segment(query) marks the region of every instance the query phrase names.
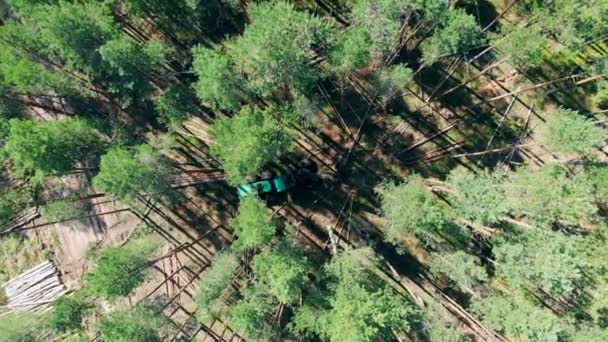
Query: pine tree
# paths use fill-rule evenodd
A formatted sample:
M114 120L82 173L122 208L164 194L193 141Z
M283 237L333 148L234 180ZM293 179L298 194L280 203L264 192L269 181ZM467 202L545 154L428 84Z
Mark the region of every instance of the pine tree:
M521 236L510 238L496 246L493 250L496 259L497 271L500 277L513 286L534 289L541 289L546 293L554 297L567 296L584 287L587 283L585 274L589 269L588 261L579 251L582 239L574 236L567 236L562 233L533 230Z
M492 173L486 170L478 174L474 174L464 167L460 167L453 170L448 177L447 182L454 191L450 195L450 199L460 217L464 218L483 225L499 223L509 210L503 187L504 176L498 172Z
M447 211L440 205L435 197L426 187L423 183L422 177L415 175L408 177L405 183L398 185L391 183L385 183L379 186L376 190L381 199L381 205L383 216L385 221L384 226L386 237L388 240L395 243L403 239L405 234L411 233L425 240L429 240L432 235L443 228L449 221Z
M158 152L148 145L139 145L132 148L116 147L109 150L106 154L101 157L99 173L93 178L93 186L98 189L128 203L132 203L138 196L143 195L160 196L169 192L171 187L170 180L170 168Z
M517 27L510 24L506 24L501 27L499 34L491 35L491 43L496 49L500 57L505 58L509 58L515 66L523 70L529 69L537 66L543 61L544 51L549 42L543 34L539 25L532 25L525 27Z
M561 108L549 116L543 133L543 141L548 149L554 152L573 153L585 154L593 151L594 147L599 146L605 139L606 135L606 131L596 125L589 119L582 116L577 111Z
M208 104L214 108L221 109L234 110L238 108L240 102L247 99L247 95L244 88L245 80L239 73L230 58L224 52L201 47L198 47L192 50L194 59L193 64L193 69L197 75L198 80L194 86L195 91L200 100Z
M310 267L305 256L298 250L286 241L283 241L276 246L258 255L254 258L254 271L258 285L276 298L278 302L285 304L292 303L297 299L301 288L306 284L306 277Z
M472 308L481 318L484 324L497 331L505 333L508 338L513 339L519 339L531 341L559 341L568 337L568 327L560 322L558 318L549 311L536 306L523 298L512 296L506 296L495 294L491 295L473 303Z
M268 215L266 205L254 196L250 196L241 200L238 215L229 222L233 228L238 239L234 242L233 247L238 250L260 247L269 242L273 237L276 230L276 226L271 217Z
M209 133L217 140L211 147L211 152L221 160L227 175L228 182L233 185L237 185L247 181L248 177L254 176L258 172L268 163L277 160L291 149L292 141L289 131L279 125L273 114L276 109L270 108L262 111L252 107L245 107L238 115L232 118L216 120Z
M237 257L232 253L228 251L215 256L210 267L203 273L196 298L196 302L198 306L197 317L201 322L207 322L219 315L222 308L221 296L230 286L235 271L239 265Z
M85 162L93 158L102 148L101 140L94 130L86 121L79 119L66 119L46 122L35 122L27 120L11 120L10 125L10 131L4 149L14 163L14 168L17 174L23 174L29 170L44 174L53 174L62 175L71 171L78 162Z
M255 3L247 9L251 21L242 36L230 42L227 46L227 52L234 62L239 70L248 76L248 86L256 94L263 97L271 96L284 87L289 87L303 94L309 94L318 77L318 73L310 63L310 55L314 47L322 46L327 41L330 30L330 26L318 18L303 12L296 11L293 5L283 1Z
M426 64L433 64L440 58L444 56L463 53L480 45L483 41L481 34L481 30L475 18L460 8L455 10L450 10L447 15L445 21L442 21L440 27L423 45L422 49L423 55L423 59Z
M521 168L511 175L508 181L504 184L509 206L516 212L524 214L535 222L546 223L558 222L563 224L574 225L582 221L594 218L597 212L597 207L593 204L594 200L592 190L586 182L579 182L576 178L568 177L564 169L558 165L548 165L539 170L533 170L529 168Z
M452 253L434 253L431 260L430 269L433 274L443 274L458 286L472 293L474 286L489 279L485 269L480 265L479 260L473 256L463 251L457 251Z
M144 342L159 342L163 340L159 335L159 328L166 320L160 313L148 308L137 306L124 311L118 311L103 316L99 323L99 330L101 341L121 341Z

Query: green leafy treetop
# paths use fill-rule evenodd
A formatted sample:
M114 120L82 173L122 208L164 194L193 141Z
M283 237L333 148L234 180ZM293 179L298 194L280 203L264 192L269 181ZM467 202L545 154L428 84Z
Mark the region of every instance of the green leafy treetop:
M247 99L247 95L244 88L245 81L230 58L224 52L201 47L195 47L192 52L194 57L193 64L193 69L197 75L198 81L194 84L194 88L198 97L204 102L217 109L235 110L239 107L240 102Z
M192 114L198 112L194 99L189 96L189 91L182 86L178 85L173 85L165 90L163 94L154 99L154 104L155 110L158 116L157 120L170 130L175 130L187 118L188 114Z
M589 268L588 260L579 250L581 239L574 236L567 236L562 233L542 231L531 228L525 235L502 242L493 249L496 258L497 272L506 281L514 286L532 289L538 288L555 297L567 296L580 289L585 285L585 275Z
M347 75L354 70L368 66L371 57L369 49L371 42L368 32L363 28L352 27L348 30L339 34L335 43L329 53L329 59L332 71L341 76Z
M258 284L276 298L280 303L287 304L291 303L298 299L301 289L306 282L308 273L310 266L305 256L295 247L289 245L287 241L282 241L279 245L254 257L254 271Z
M594 147L598 146L606 139L606 131L596 125L589 119L579 114L578 111L561 108L546 119L547 121L543 134L543 141L547 148L554 152L575 153L579 153L583 154L593 151Z
M55 174L62 175L71 171L77 162L85 161L95 155L101 148L100 139L93 129L84 121L79 119L66 119L44 122L35 122L27 120L11 120L10 125L10 131L4 148L8 155L13 160L15 170L18 174L22 174L29 170L33 170L42 174Z
M423 182L423 178L417 175L408 177L405 183L398 185L391 183L385 183L379 186L376 190L381 198L381 204L383 215L385 222L384 226L386 237L389 241L397 242L403 239L404 234L411 233L422 239L428 240L432 234L442 228L448 221L448 217L444 208L440 205L435 197L426 187Z
M560 322L560 319L547 310L533 305L530 301L514 296L505 296L494 294L473 303L472 308L481 318L484 324L491 328L504 333L510 339L519 339L523 341L560 341L566 337L568 328Z
M158 41L149 41L144 44L139 44L131 38L125 35L120 35L106 43L98 49L102 58L107 64L113 75L111 82L111 90L117 93L123 93L128 90L133 96L145 96L151 89L149 81L161 64L165 62L168 51L167 47L162 43Z
M242 250L259 247L270 242L275 234L276 226L272 219L268 213L266 205L254 196L249 196L241 200L238 215L230 221L231 226L235 229L235 235L239 238L234 242L233 247L238 250Z
M447 182L453 190L450 197L455 208L459 216L483 225L499 223L509 211L508 205L502 184L504 180L501 174L497 172L491 173L486 170L477 175L462 166L452 171L448 177Z
M93 180L94 187L128 203L133 202L137 196L147 194L153 196L159 196L170 191L171 187L170 180L171 171L167 163L162 159L161 155L150 146L145 144L130 148L119 147L109 150L101 159L100 170Z
M407 10L411 8L411 2L407 0L382 0L376 1L360 0L355 2L352 11L352 24L359 33L367 35L367 49L371 58L381 58L387 54L394 46L398 41L398 34L401 28L402 22L402 16Z
M42 208L41 214L46 222L52 222L61 221L78 218L86 216L89 211L89 207L88 209L85 201L76 201L68 199L60 199L47 204Z
M242 334L249 340L256 340L265 341L270 340L269 336L272 334L271 329L266 323L266 316L276 304L273 299L255 287L244 289L244 297L235 305L230 308L229 315L229 320L232 327Z
M435 274L442 274L446 276L457 285L468 291L473 292L473 287L478 284L486 281L488 278L486 271L480 264L478 258L475 257L463 251L457 251L452 253L438 253L432 254L432 257L430 267L431 272Z
M102 251L101 254L97 260L97 264L94 270L86 275L86 287L93 293L107 299L114 299L120 296L126 296L143 282L144 278L144 270L148 262L148 258L157 246L146 239L140 240L135 240L122 247L110 247Z
M250 5L247 11L252 22L246 28L242 36L234 40L227 45L227 52L232 58L239 70L248 76L248 85L253 92L261 96L270 96L286 86L291 87L301 93L307 94L318 77L317 73L310 62L310 54L313 48L322 46L327 39L330 31L330 25L318 18L305 12L297 11L292 4L282 1L273 1Z
M36 317L34 314L27 312L21 312L17 313L13 312L13 313L6 314L0 317L0 341L5 342L28 342L37 341L36 333L39 328L36 324Z
M54 304L49 318L48 323L52 330L58 333L64 333L69 331L80 330L82 325L83 317L91 306L86 302L86 298L79 293L77 293L71 296L64 296L57 300Z
M525 27L517 27L510 24L506 24L501 27L500 33L491 37L492 45L495 45L500 56L509 58L518 68L525 70L538 66L543 61L544 51L548 44L548 39L542 34L540 25L532 25Z
M83 4L77 3L62 2L54 4L46 4L36 7L30 18L32 22L39 28L41 37L49 49L49 53L55 53L71 68L82 70L92 75L99 74L99 66L103 65L101 56L98 50L102 45L116 34L117 30L113 22L107 6L101 6L96 3L87 3Z
M521 168L512 174L505 184L505 190L510 207L516 212L523 213L535 222L548 223L557 222L565 224L577 224L582 221L595 218L598 209L594 204L593 192L588 183L578 181L577 177L569 177L561 166L555 165L548 165L539 170L533 170L529 168Z
M331 292L330 296L325 296L327 302L319 304L325 307L321 310L307 303L297 313L291 325L292 332L300 333L317 334L330 341L366 341L389 340L393 338L393 333L405 332L409 330L409 322L413 317L414 311L409 303L391 289L382 284L378 283L376 278L370 275L366 268L374 260L369 260L370 250L364 250L347 251L333 260L327 268L328 274L333 278L333 282L330 286Z
M434 33L423 45L422 49L424 62L428 64L432 64L445 55L449 55L462 53L481 44L482 40L481 35L481 30L475 18L467 13L462 9L457 9L449 11L439 30Z
M233 253L227 252L223 252L215 256L211 265L202 275L196 300L198 306L197 317L203 323L208 322L213 318L217 316L221 310L221 295L229 287L234 275L235 271L239 265L239 261Z
M100 340L104 342L158 342L163 341L159 335L159 329L166 320L160 313L148 308L138 306L124 311L114 312L103 316L99 324Z
M270 108L262 111L252 107L245 107L238 115L232 118L216 120L209 133L217 140L211 147L211 152L222 161L227 177L228 182L233 185L237 185L246 182L248 177L255 175L269 162L277 160L292 148L292 139L290 135L277 121L271 114L274 109Z

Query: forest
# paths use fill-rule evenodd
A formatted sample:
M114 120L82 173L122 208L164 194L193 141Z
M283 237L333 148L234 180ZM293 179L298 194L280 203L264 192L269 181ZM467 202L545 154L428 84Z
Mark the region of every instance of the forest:
M0 342L55 341L151 342L156 341L394 341L398 342L531 341L584 342L608 340L608 0L0 0Z

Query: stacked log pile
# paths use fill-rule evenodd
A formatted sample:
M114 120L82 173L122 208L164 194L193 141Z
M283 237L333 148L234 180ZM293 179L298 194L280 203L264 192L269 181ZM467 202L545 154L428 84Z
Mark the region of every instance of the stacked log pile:
M7 308L12 311L36 311L45 308L67 292L59 277L59 273L56 267L49 261L45 261L3 284L0 286L4 289L7 299Z

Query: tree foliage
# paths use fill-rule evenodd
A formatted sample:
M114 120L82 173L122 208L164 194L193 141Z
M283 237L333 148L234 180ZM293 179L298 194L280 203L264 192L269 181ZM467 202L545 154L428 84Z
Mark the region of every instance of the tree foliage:
M591 120L580 115L578 111L561 108L548 117L543 134L543 141L548 149L555 152L574 153L584 154L592 151L597 146L605 140L606 135L606 131L594 124Z
M54 304L48 320L48 323L52 330L58 333L64 333L70 331L81 329L83 318L87 311L92 306L86 302L86 298L78 293L72 296L64 296L57 300Z
M274 235L276 230L276 226L269 214L267 213L267 209L263 202L253 196L249 196L241 200L238 215L229 222L234 229L235 234L238 238L233 245L237 250L241 250L259 247L270 242Z
M201 322L206 322L217 316L220 310L219 306L221 306L220 299L222 294L229 286L233 278L233 275L239 264L237 257L232 252L224 252L214 257L212 264L203 274L199 286L199 290L196 297L196 301L198 306L197 317Z
M248 87L256 94L263 96L270 96L287 85L301 93L309 93L311 88L318 77L317 73L310 64L309 55L315 46L320 46L324 44L330 31L330 26L320 19L304 12L296 11L293 5L283 1L255 3L248 8L248 13L251 21L242 36L230 42L227 46L227 53L233 60L239 70L248 76Z
M475 18L461 9L458 9L449 11L445 19L441 24L439 29L423 45L423 59L425 63L432 64L442 57L448 55L463 53L472 48L479 46L483 41L480 34L481 30Z
M76 163L89 160L102 149L102 142L91 126L81 119L65 119L45 122L35 122L27 120L11 120L10 125L10 131L4 149L13 161L15 171L20 175L30 170L44 174L53 174L62 175L67 173L73 169Z
M404 234L411 233L423 239L428 239L431 234L442 228L442 226L448 223L448 217L445 209L440 205L435 197L424 185L422 177L415 175L409 177L405 183L398 185L391 183L385 183L379 186L376 190L380 196L381 200L381 207L385 221L384 226L387 239L393 242L399 241L403 238Z
M102 251L96 262L96 266L94 270L86 275L86 287L93 293L107 299L114 299L118 297L128 295L143 282L145 267L148 262L148 258L157 246L146 240L136 240L122 247L110 247Z
M235 117L216 121L209 132L216 140L210 151L222 161L227 177L228 182L233 185L237 185L246 182L249 177L253 176L268 163L277 160L286 153L291 150L292 140L290 133L280 126L273 116L275 109L271 108L262 111L252 107L246 107Z
M414 311L409 303L385 285L379 283L371 276L366 268L375 262L369 249L349 250L338 256L327 265L326 271L333 281L330 285L330 293L323 304L324 310L313 309L309 303L297 312L291 327L294 332L317 334L330 341L372 341L391 338L393 331L405 332L409 330L409 322L413 317Z
M510 59L512 63L519 68L525 70L538 66L543 61L544 51L550 41L543 35L540 25L532 25L525 27L517 27L513 25L507 24L501 27L500 34L492 35L491 40L492 45L496 46L499 55Z
M535 230L519 237L514 237L501 243L493 249L496 260L498 274L510 284L514 286L534 289L538 288L555 297L566 296L581 289L587 283L585 274L589 267L588 262L583 254L579 251L581 239L574 236L567 236L562 233Z
M87 215L88 209L83 201L76 201L69 199L60 199L47 204L42 209L41 216L48 222L53 222L66 220L71 219L79 218Z
M271 334L270 330L265 321L266 316L270 311L274 305L272 298L254 288L249 288L244 291L244 296L236 305L232 306L229 312L230 323L237 331L242 333L247 338L253 340L269 340L268 336Z
M146 194L153 196L159 196L170 191L170 168L158 152L148 145L139 145L131 148L116 147L109 150L101 159L99 172L93 180L94 187L115 197L128 203L133 202L137 196Z
M433 274L443 274L456 284L466 290L471 291L475 285L484 282L488 279L488 275L485 269L480 265L479 260L473 256L463 251L457 251L452 253L439 253L433 254L430 265L430 269Z
M509 181L505 183L507 198L510 207L519 213L523 213L536 222L546 223L559 222L563 224L575 224L583 220L593 218L597 212L597 208L593 203L593 195L587 183L577 181L577 177L569 177L561 166L555 165L548 165L539 170L533 170L529 168L521 168L511 175Z
M104 315L101 319L99 324L100 340L106 342L160 342L162 340L158 332L160 326L165 320L160 313L148 308L138 306L124 311L119 311Z
M193 62L193 68L198 77L198 79L194 86L197 96L204 102L215 108L232 110L237 109L241 101L247 99L247 95L244 88L244 79L240 74L230 57L223 51L218 51L202 47L198 47L193 50L194 61Z
M276 298L278 302L285 304L291 303L298 299L300 289L304 286L310 266L305 256L298 250L285 241L281 241L277 246L265 251L254 258L254 270L257 279L258 285Z
M463 167L452 170L448 178L447 182L453 190L450 197L455 208L459 216L483 225L499 223L509 211L509 209L503 187L504 176L498 172L492 173L486 169L479 174L475 174Z
M559 341L566 337L567 331L567 327L559 321L559 319L549 311L536 306L523 298L494 294L473 303L472 308L481 318L483 322L491 328L501 332L506 333L508 337L531 341Z

